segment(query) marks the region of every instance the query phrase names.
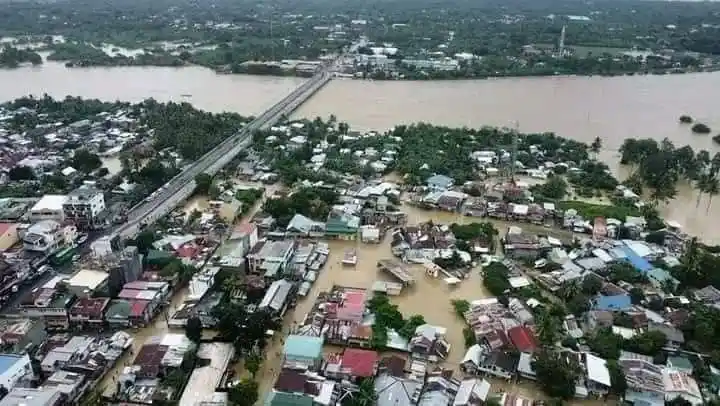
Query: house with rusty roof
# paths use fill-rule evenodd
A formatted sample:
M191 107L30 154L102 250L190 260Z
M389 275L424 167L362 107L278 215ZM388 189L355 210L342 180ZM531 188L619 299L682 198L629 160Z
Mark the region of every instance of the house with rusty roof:
M334 405L337 399L336 390L336 382L309 371L285 368L280 373L271 391L268 395L265 402L265 406L327 406Z
M71 306L68 313L70 325L74 327L81 328L89 327L96 328L101 328L105 321L105 311L110 302L110 298L80 298Z
M324 365L324 375L329 378L343 380L343 379L352 380L357 380L361 378L367 378L374 377L377 371L379 362L379 355L376 351L352 348L347 348L341 353L334 353L329 355L326 359Z

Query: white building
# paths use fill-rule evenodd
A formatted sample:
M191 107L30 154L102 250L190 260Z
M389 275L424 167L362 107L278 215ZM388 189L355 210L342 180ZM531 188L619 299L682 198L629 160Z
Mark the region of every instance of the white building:
M22 355L12 354L0 354L0 386L2 386L9 390L15 387L24 378L32 376L32 370L30 360L27 354Z
M694 405L703 405L703 397L698 385L694 378L690 374L667 368L663 371L663 380L665 387L665 399L668 401L672 400L679 396Z
M66 219L73 221L78 228L85 230L97 228L100 224L100 214L106 209L103 192L91 186L83 185L70 193L63 205L63 211Z
M59 222L51 220L44 220L30 226L22 237L23 243L23 248L28 251L32 251L49 253L61 247L69 242L74 241L77 235L77 230L75 226L62 226Z
M29 210L29 219L31 223L39 222L45 220L50 220L62 223L65 218L63 208L64 203L67 199L67 195L45 195Z

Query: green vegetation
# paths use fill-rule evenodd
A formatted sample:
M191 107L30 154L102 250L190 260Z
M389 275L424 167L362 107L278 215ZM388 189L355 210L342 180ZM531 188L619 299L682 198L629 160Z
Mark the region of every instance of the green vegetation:
M693 133L700 134L708 134L711 132L711 128L705 124L701 123L697 123L693 125L691 129Z
M202 323L199 317L195 316L188 319L185 328L185 333L186 337L198 345L202 337L202 333L203 329Z
M236 192L235 197L242 205L240 214L244 215L250 212L258 201L262 199L264 193L264 189L241 189Z
M462 319L464 319L464 314L468 311L470 310L470 303L466 300L452 300L452 305L456 314Z
M709 191L708 187L710 183L717 184L717 174L720 169L720 154L711 160L708 152L703 150L696 155L692 148L688 146L676 149L673 143L666 139L659 143L652 139L626 139L620 149L621 155L621 164L632 166L641 180L651 191L650 198L656 202L663 202L673 198L677 193L676 184L681 178L691 182L698 182L705 175L710 174L709 183L703 183L703 188L697 187L702 192Z
M511 288L511 287L508 281L509 271L505 265L499 262L493 262L483 268L483 283L485 287L492 295L497 296L504 295L507 290Z
M601 328L592 336L587 339L587 343L591 350L596 353L601 357L609 360L618 358L623 350L650 356L657 356L661 354L663 348L667 342L667 338L664 333L657 331L648 331L627 340L613 332L611 328Z
M551 351L543 350L536 354L532 364L532 366L537 375L539 384L545 393L550 397L568 400L574 397L575 391L575 383L582 371L581 367L576 361L574 357L568 357L562 354Z
M114 55L111 56L101 49L88 44L80 43L58 43L50 46L52 53L48 56L48 60L57 61L64 61L68 67L114 66L167 66L176 67L186 65L185 61L166 52L144 52L134 56Z
M449 227L458 241L456 243L459 249L473 253L470 246L470 243L476 241L489 246L490 252L494 252L496 244L496 237L498 236L499 232L491 222L475 222L461 225L454 223Z
M536 199L547 200L558 200L564 198L567 193L568 184L561 176L550 176L546 183L531 186L531 191L536 198Z
M259 386L256 381L249 379L242 379L238 384L230 388L228 392L228 400L231 406L253 406L259 400Z
M333 190L321 188L303 188L286 197L266 200L262 210L275 218L279 227L286 227L295 214L300 214L315 220L321 221L325 221L330 211L332 205L337 203L338 199L337 193Z
M368 308L375 317L375 321L372 327L371 347L377 349L384 349L388 340L388 330L393 329L401 336L407 339L412 337L419 326L426 323L422 315L413 315L409 319L404 320L396 305L391 303L387 295L381 294L375 294L373 298L368 303Z
M2 49L0 52L0 68L16 68L25 63L30 63L33 65L39 65L43 63L42 58L39 54L31 50L21 49L6 45Z
M564 211L571 209L575 209L582 217L593 219L597 217L614 218L623 220L628 216L639 216L640 212L637 208L630 206L621 206L611 205L595 204L578 201L560 201L557 208Z
M693 118L691 116L685 115L681 115L679 118L679 122L685 124L689 124L693 122Z

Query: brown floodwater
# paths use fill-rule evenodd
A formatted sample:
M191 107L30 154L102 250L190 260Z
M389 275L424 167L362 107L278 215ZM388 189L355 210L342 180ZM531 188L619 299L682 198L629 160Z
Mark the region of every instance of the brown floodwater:
M441 278L435 279L427 276L421 265L411 265L410 268L417 282L411 287L405 288L400 295L391 297L392 302L398 305L400 311L407 317L417 313L423 315L427 323L447 328L447 339L451 345L450 353L442 366L455 371L460 378L459 365L465 353L465 346L462 331L466 323L454 313L451 300L462 299L470 301L490 296L484 286L478 269L473 270L471 276L452 289ZM336 285L368 289L378 280L393 281L391 277L377 269L377 261L383 259L393 259L388 238L380 244L364 244L360 242L340 241L329 241L331 251L327 263L307 296L298 300L296 308L289 311L285 319L283 336L286 336L290 328L296 323L301 323L313 306L315 299L320 292L327 291ZM283 350L279 339L271 344L258 378L261 385L261 400L268 393L281 366L281 360L278 355ZM405 205L400 209L408 214L408 224L416 224L430 220L444 224L473 222L472 218L456 214L436 211L427 211ZM544 395L533 383L525 381L513 384L497 379L491 379L493 391L503 391L536 399L545 399ZM358 264L353 267L342 265L344 251L351 248L358 252ZM507 228L508 222L494 222L499 229ZM601 403L589 400L575 403L585 405Z
M334 80L298 110L294 117L326 117L333 114L356 129L385 130L396 125L422 121L441 125L477 127L485 125L512 127L517 123L521 131L552 131L562 136L589 142L600 136L604 145L602 156L616 173L623 174L617 166L616 150L626 138L650 137L660 140L667 137L677 145L690 144L695 150L706 149L713 153L719 150L708 135L692 135L688 127L678 123L679 115L688 114L720 132L720 115L708 89L720 88L720 72L682 75L605 77L557 77L448 81L386 81ZM55 97L70 95L103 99L137 101L150 97L163 101L185 101L212 112L229 111L256 116L304 82L300 78L218 74L200 67L169 68L157 67L81 68L67 69L62 63L48 62L42 66L0 71L0 99L7 100L29 94L40 95L47 93ZM711 219L720 216L720 204L709 205L705 196L696 210L696 195L690 187L681 185L677 199L661 209L665 216L682 224L686 231L713 243L720 243L720 230Z

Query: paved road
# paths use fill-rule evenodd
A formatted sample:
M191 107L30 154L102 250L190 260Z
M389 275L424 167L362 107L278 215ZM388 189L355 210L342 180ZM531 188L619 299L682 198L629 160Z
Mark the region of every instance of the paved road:
M214 174L227 164L251 143L253 132L265 126L273 125L282 117L290 114L322 87L331 79L331 73L325 68L257 118L249 123L240 131L217 146L191 165L144 201L131 209L128 215L128 221L112 231L110 238L117 236L124 238L134 236L143 225L150 224L166 214L180 203L191 195L195 187L194 178L201 173Z

